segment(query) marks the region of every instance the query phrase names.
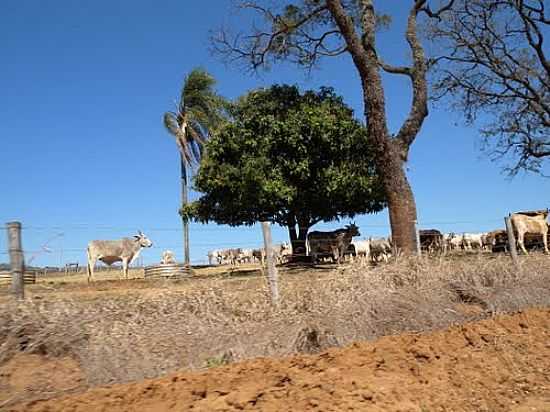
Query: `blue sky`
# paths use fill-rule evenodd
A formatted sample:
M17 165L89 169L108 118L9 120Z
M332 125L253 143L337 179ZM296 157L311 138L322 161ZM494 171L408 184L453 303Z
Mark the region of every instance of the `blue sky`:
M85 244L93 238L115 238L130 235L140 227L154 242L154 248L143 253L143 263L157 262L163 249L173 249L181 259L181 230L177 212L179 199L178 156L174 142L162 127L162 112L172 109L185 76L193 67L204 66L218 81L218 92L232 99L255 87L285 82L312 89L324 85L333 86L362 120L361 88L349 57L327 60L309 76L293 66L281 65L260 76L252 76L235 67L227 67L208 52L208 32L224 23L247 28L250 22L231 13L229 0L202 1L168 0L161 3L150 0L77 2L73 1L3 0L0 6L0 156L0 223L16 219L24 223L23 243L32 264L49 265L85 260ZM412 149L408 166L422 227L436 227L444 231L480 231L502 227L502 217L513 210L543 208L550 206L549 180L536 175L520 175L510 182L500 171L500 167L481 154L477 129L464 126L460 117L442 104L433 108ZM233 228L193 224L191 228L192 262L204 261L207 249L260 246L262 240L260 227ZM411 93L405 80L394 76L386 78L389 123L395 131L407 113ZM405 62L408 51L402 39L402 14L394 17L394 29L380 35L379 46L384 58L393 63ZM363 235L385 235L389 232L387 212L356 218ZM0 236L0 262L6 261L6 235ZM287 240L285 229L274 228L275 241ZM337 228L343 223L317 224L317 228ZM392 2L378 2L390 7ZM49 253L40 247L47 244Z

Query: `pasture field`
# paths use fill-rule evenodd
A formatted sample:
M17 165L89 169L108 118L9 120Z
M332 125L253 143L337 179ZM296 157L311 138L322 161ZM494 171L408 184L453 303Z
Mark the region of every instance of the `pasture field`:
M549 355L550 257L537 254L521 257L521 273L516 272L508 256L475 254L442 258L412 258L373 267L356 264L309 267L280 267L281 305L277 308L270 306L266 281L257 266L197 268L192 278L177 280L145 280L140 270L130 272L131 280L118 280L118 271L97 273L97 282L88 284L84 275L48 275L26 289L27 301L15 303L5 290L0 290L0 410L31 410L30 401L76 395L96 387L158 378L182 370L193 370L172 381L183 392L188 381L190 398L182 399L179 408L162 389L164 402L155 404L155 382L99 390L92 398L106 402L94 404L85 392L72 408L69 403L32 404L39 410L101 410L111 405L117 410L186 410L181 405L193 405L196 410L292 410L282 397L276 402L275 391L293 389L303 394L293 402L305 402L300 410L339 410L327 394L335 384L336 398L358 411L369 401L374 410L512 410L512 405L544 405L544 393L550 394ZM369 380L370 389L348 381L342 373L349 361L371 355L377 342L354 344L361 341L373 341L381 337L382 364L377 365L387 389ZM450 380L450 372L436 365L440 357L451 370L463 362L475 362L464 367L471 371ZM477 386L487 388L465 401L472 372L480 368ZM455 326L518 311L524 314L465 327ZM430 354L411 355L407 347L418 340ZM446 389L453 393L455 406L441 407ZM223 385L249 375L257 377L240 385ZM264 372L267 386L257 385L260 371ZM288 357L300 354L309 356L282 360L256 359ZM423 364L436 368L424 377ZM500 403L490 388L503 391ZM214 397L216 384L225 395ZM410 383L411 387L399 395L398 389ZM533 328L517 326L533 321ZM486 382L493 377L501 387ZM120 391L129 391L136 403ZM261 397L273 400L262 405ZM300 374L294 377L298 361ZM430 391L428 383L438 383ZM200 391L195 384L208 388ZM329 349L351 345L346 349ZM462 330L473 330L470 336Z

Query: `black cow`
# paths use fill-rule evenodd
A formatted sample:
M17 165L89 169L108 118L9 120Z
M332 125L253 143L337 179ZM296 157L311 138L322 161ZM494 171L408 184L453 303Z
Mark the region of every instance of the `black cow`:
M353 236L360 236L358 228L355 224L350 224L344 228L329 232L324 232L316 231L310 232L307 236L307 241L309 246L310 254L313 263L316 263L319 255L330 255L338 263L340 263L351 241Z

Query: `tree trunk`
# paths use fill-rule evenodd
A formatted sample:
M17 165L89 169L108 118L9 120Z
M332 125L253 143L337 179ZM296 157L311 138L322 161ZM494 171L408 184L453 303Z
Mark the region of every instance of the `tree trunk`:
M417 214L415 200L413 193L404 169L404 161L403 148L399 142L389 136L385 116L385 108L383 91L379 82L379 86L363 84L364 89L365 115L367 119L368 134L375 144L375 149L377 153L375 160L387 197L393 247L407 255L415 254L417 249L416 240L416 226Z
M398 154L393 151L392 160L378 161L378 168L382 176L383 182L387 196L393 246L401 252L407 255L411 255L417 252L416 226L417 214L414 196L403 167L403 163Z
M295 224L293 224L289 223L287 227L288 229L289 235L289 239L292 247L293 255L299 244L297 243L298 239Z
M384 90L380 70L380 62L377 55L375 38L376 28L376 16L373 0L361 0L361 24L363 31L362 36L358 36L353 24L353 20L347 14L340 0L327 0L327 5L346 42L353 61L358 71L362 85L365 116L369 138L373 141L376 152L376 163L387 195L393 246L405 254L414 254L416 250L416 236L415 232L416 208L414 197L403 167L409 147L417 133L427 112L424 103L424 94L419 94L419 86L424 86L426 82L414 83L422 80L425 67L422 51L416 40L415 27L416 21L415 4L409 16L407 32L407 40L412 49L415 62L414 71L408 72L413 78L413 106L408 118L399 134L405 135L398 139L392 138L388 131ZM405 69L397 69L398 72L408 73Z
M180 154L181 178L181 196L182 206L188 205L188 195L187 174L187 170L184 159L182 154ZM188 219L182 216L183 232L183 244L184 263L187 267L190 265L189 232L189 224Z
M289 220L288 227L289 237L292 247L292 256L291 261L296 262L302 262L307 260L306 245L306 240L308 231L310 226L306 225L300 224L297 232L296 227L297 222L294 217Z

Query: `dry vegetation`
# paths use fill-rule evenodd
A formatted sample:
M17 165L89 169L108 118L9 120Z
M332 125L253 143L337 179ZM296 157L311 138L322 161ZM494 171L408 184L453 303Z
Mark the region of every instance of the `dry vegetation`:
M527 308L550 306L550 278L549 257L540 255L521 258L521 274L517 273L508 257L474 255L453 259L411 259L372 268L355 265L339 268L281 268L281 307L270 307L266 283L257 271L244 271L221 275L210 269L200 270L193 279L170 281L134 279L129 281L107 280L88 285L74 277L72 282L62 278L48 278L28 289L28 300L18 304L5 294L0 296L0 367L21 352L56 357L69 357L79 363L83 376L82 387L155 377L182 368L199 369L259 356L281 356L300 352L313 353L329 347L410 331L424 331L438 329L454 324Z

